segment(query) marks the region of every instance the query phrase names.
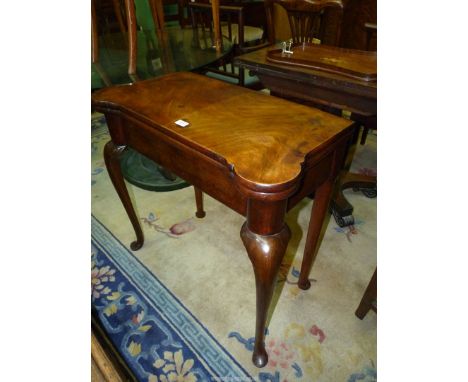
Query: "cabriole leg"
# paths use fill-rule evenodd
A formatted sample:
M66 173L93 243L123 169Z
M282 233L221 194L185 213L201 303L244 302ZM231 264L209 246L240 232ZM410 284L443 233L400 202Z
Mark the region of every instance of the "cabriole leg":
M260 367L264 367L268 361L268 356L266 352L264 342L266 321L269 308L276 282L277 275L291 235L289 228L285 223L279 233L271 235L262 235L252 232L245 223L241 230L241 237L254 269L256 284L256 319L255 342L252 359L255 366Z
M104 159L108 173L116 191L125 209L135 231L137 240L131 243L130 248L135 251L141 248L144 242L144 236L137 216L134 209L121 171L120 160L121 155L126 146L116 146L111 140L105 145L104 152Z

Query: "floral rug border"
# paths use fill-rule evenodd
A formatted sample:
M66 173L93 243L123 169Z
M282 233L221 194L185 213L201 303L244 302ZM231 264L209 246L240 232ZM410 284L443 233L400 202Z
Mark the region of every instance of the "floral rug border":
M185 372L185 377L189 376L189 369L195 365L202 375L210 374L212 380L227 379L248 381L254 379L214 337L202 323L182 304L180 300L126 248L100 221L91 215L92 244L95 252L99 252L99 267L95 273L107 282L112 281L118 286L119 291L113 292L107 286L99 285L101 288L93 298L93 307L97 309L100 318L109 335L134 373L142 380L158 380L148 368L168 374ZM171 341L161 345L146 345L147 352L142 351L142 341L133 341L136 335L141 339L142 331L148 331L148 322L159 323ZM113 327L108 319L113 313L116 318L117 305L129 311L129 301L134 303L135 297L141 300L141 305L153 313L151 322L150 315L131 307L137 314L123 322L119 322ZM170 345L182 350L158 354L157 349L162 353L164 345ZM197 359L183 359L181 351L185 350ZM117 338L116 333L123 329L127 331L124 335ZM146 341L151 342L151 332L142 334L147 335ZM147 366L149 359L153 360L155 354L154 364ZM160 374L160 380L163 381L165 376ZM116 271L109 271L113 265ZM125 292L127 295L126 300L122 297Z

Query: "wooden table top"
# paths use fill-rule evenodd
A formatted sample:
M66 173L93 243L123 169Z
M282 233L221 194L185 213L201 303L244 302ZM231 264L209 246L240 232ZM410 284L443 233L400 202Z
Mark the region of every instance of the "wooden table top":
M226 83L193 73L179 72L157 78L138 82L133 84L106 88L94 93L92 98L95 108L100 111L123 113L145 123L145 125L163 132L167 136L195 149L213 159L227 165L240 177L249 183L269 185L278 185L291 182L300 175L301 167L307 156L319 152L347 132L353 122L321 111ZM189 123L188 127L180 127L176 123L179 119Z
M333 73L338 75L353 78L362 81L377 81L377 52L362 51L310 43L294 44L290 49L293 53L286 53L281 49L272 49L267 52L267 61L274 62L280 64L298 66L313 70L317 70L321 72Z
M279 43L277 45L264 48L239 56L234 59L234 63L246 69L267 74L273 74L276 76L283 76L289 79L294 79L312 83L315 85L320 85L332 88L340 88L344 91L358 94L372 98L377 98L377 81L367 81L338 74L300 66L288 65L267 60L268 52L282 47ZM323 50L325 55L330 54L330 47L317 45L317 50ZM335 50L335 55L339 53L340 48L331 48ZM346 52L350 52L352 50L342 49Z

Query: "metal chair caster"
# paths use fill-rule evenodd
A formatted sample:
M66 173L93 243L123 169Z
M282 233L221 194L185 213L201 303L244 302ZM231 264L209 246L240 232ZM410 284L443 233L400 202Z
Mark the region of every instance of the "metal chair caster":
M336 209L332 208L331 207L331 212L335 220L335 221L338 225L338 226L342 228L348 226L353 225L355 221L353 215L351 215L341 216Z

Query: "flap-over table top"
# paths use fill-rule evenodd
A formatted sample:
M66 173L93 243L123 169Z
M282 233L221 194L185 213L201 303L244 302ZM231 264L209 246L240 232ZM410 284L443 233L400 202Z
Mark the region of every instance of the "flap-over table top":
M312 155L336 140L350 128L353 123L348 120L314 109L244 88L228 84L193 73L178 72L161 77L131 84L106 88L93 94L93 104L96 110L108 113L116 113L136 119L172 138L230 167L237 175L249 183L268 185L281 185L292 181L301 173L301 165L305 160L307 155ZM189 124L185 127L180 126L176 122L182 120Z

